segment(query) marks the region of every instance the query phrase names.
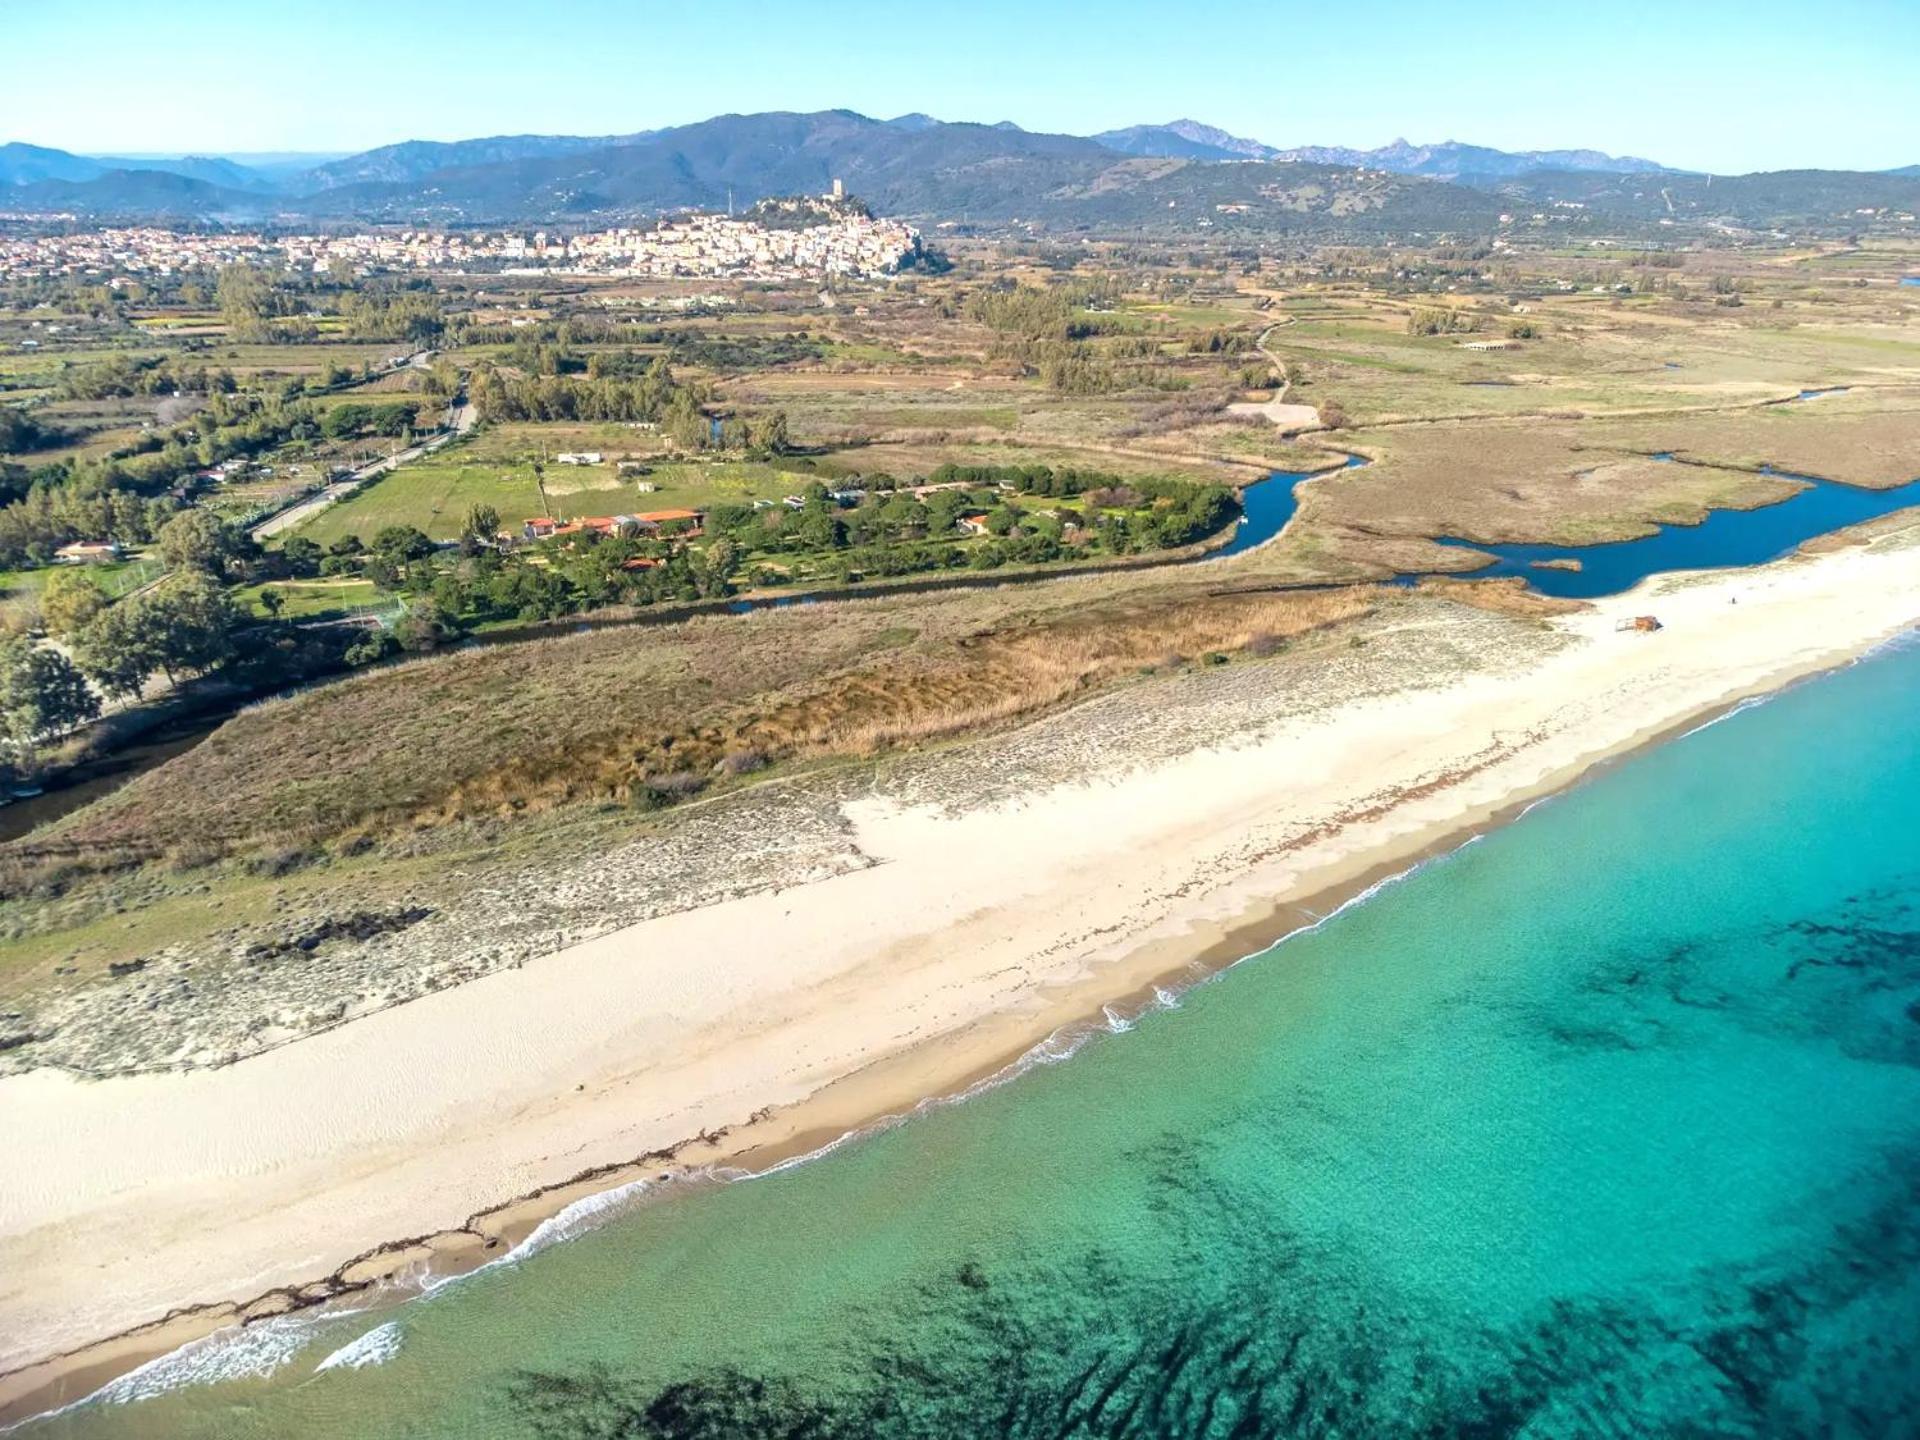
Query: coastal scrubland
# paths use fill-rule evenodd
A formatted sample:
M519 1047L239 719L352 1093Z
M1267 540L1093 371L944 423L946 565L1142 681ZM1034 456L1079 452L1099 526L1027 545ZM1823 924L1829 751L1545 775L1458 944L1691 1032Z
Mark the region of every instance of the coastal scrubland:
M70 288L1 312L0 399L10 407L0 617L30 647L96 662L106 616L168 616L149 596L192 570L218 644L180 652L176 685L115 692L110 725L63 730L19 771L21 815L59 798L65 762L154 714L197 713L204 737L25 825L0 850L0 1069L90 1075L217 1068L626 930L863 875L897 858L871 842L874 808L992 830L1031 802L1116 828L1136 770L1159 808L1219 818L1240 802L1225 750L1287 727L1298 773L1264 775L1273 797L1317 796L1303 830L1234 852L1247 867L1440 795L1510 753L1509 708L1546 736L1577 712L1609 746L1629 738L1588 694L1555 697L1561 663L1657 689L1659 651L1610 650L1613 619L1510 581L1475 581L1473 542L1599 543L1792 499L1806 476L1883 489L1920 477L1920 291L1898 285L1908 252L1833 243L1511 251L1465 245L1168 250L1108 239L1059 246L955 236L952 270L832 286L445 275L418 286L292 278L280 317L227 313L178 284L135 297ZM47 599L54 547L123 524L125 553L93 570L99 597ZM1801 661L1830 641L1796 606L1844 615L1846 598L1792 567L1767 582ZM1262 545L1232 545L1269 472L1308 475L1290 519ZM1903 579L1911 515L1862 527L1872 559L1830 573ZM390 453L409 457L257 542L248 527ZM963 868L913 893L958 927L994 910ZM1110 877L1067 867L1095 934L1114 944L1141 909L1101 910ZM1731 683L1772 675L1763 621L1710 595L1748 647ZM1456 754L1431 732L1446 705L1469 708L1494 739ZM642 535L566 532L573 519L697 511ZM916 953L911 916L853 912L832 922L892 936L889 957ZM1705 633L1686 649L1705 705L1725 678ZM1709 579L1660 591L1706 627ZM1165 878L1170 896L1204 891L1201 870ZM1187 792L1166 777L1190 763L1214 778ZM1314 727L1360 707L1366 724L1332 735ZM1062 858L1086 840L1069 828L1046 840Z
M154 301L123 336L101 317L77 324L72 348L5 360L0 377L53 425L95 403L100 428L72 421L73 455L151 421L159 400L63 401L95 364L169 364L169 344L230 373L241 394L275 387L317 408L415 401L423 419L485 373L566 391L663 366L704 408L697 437L662 424L557 416L483 418L478 429L369 483L273 543L265 567L231 581L244 612L288 626L433 610L433 644L457 639L470 584L435 581L474 560L370 561L380 535L472 548L475 513L514 531L524 519L783 506L830 486L890 492L938 473L1089 472L1125 484L1245 487L1273 469L1317 475L1279 537L1231 559L1164 569L1192 551L1127 557L1137 568L1032 586L901 593L828 606L675 618L672 587L601 592L598 631L540 638L537 624L512 643L450 650L253 704L168 764L0 849L11 960L1 985L25 1018L41 985L71 992L167 948L281 943L344 907L344 876L380 905L453 904L502 856L519 863L554 835L646 833L726 795L985 732L1211 664L1282 663L1287 652L1355 641L1396 597L1363 585L1404 571L1471 573L1477 558L1434 538L1588 544L1789 498L1802 483L1772 470L1886 487L1920 472L1920 305L1891 283L1890 263L1833 247L1778 253L1460 255L1329 250L1282 261L1084 253L1067 268L969 243L956 269L830 299L767 287L688 303L685 286L604 279L570 289L496 276L444 286L441 341L358 340L344 323L295 341L240 339L220 312ZM326 469L402 443L325 424L314 441L292 440L188 500L237 517L282 503ZM693 561L683 599L825 584L840 573L747 546L728 575L702 572L713 539L636 551L657 570L669 549ZM1040 528L1062 569L1103 554L1046 539L1088 516L1024 495L1000 525ZM1432 587L1516 615L1552 610L1508 586ZM329 557L322 573L275 573L273 555L291 540ZM30 624L42 570L14 580L13 613ZM574 560L530 551L545 597ZM420 344L438 352L396 369L385 363ZM942 541L962 559L989 539Z

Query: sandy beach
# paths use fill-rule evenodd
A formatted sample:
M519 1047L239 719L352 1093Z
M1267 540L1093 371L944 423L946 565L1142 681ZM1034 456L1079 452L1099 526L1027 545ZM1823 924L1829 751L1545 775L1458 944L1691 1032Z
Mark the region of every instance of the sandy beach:
M112 1372L241 1315L271 1314L427 1263L454 1267L498 1254L570 1199L679 1165L766 1163L991 1073L1051 1033L1166 978L1225 963L1296 927L1358 888L1615 756L1749 697L1850 659L1920 619L1920 546L1900 530L1874 541L1739 572L1664 578L1551 623L1563 637L1515 663L1284 718L1156 762L1035 788L1015 803L909 806L880 794L847 807L860 850L879 863L813 883L666 915L219 1069L86 1081L48 1069L0 1080L0 1128L12 1150L0 1217L0 1406L13 1415L75 1399ZM1621 619L1651 613L1664 625L1656 635L1619 631Z

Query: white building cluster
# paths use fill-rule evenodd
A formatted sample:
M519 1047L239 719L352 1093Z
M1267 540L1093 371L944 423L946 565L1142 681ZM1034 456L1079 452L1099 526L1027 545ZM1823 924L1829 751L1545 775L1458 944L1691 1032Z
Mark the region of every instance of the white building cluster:
M903 223L851 215L803 228L769 229L751 220L701 215L662 223L656 230L614 230L579 236L565 242L564 265L574 269L663 277L728 275L756 279L792 279L823 275L861 276L891 273L919 247L919 233Z
M46 276L104 281L110 278L164 275L219 266L260 257L266 249L259 235L181 233L157 227L93 229L71 234L37 236L0 233L0 276Z
M317 274L342 261L359 273L392 270L484 270L797 280L825 275L860 277L890 273L919 248L919 232L900 222L849 214L803 228L768 228L750 219L699 215L664 221L656 228L623 228L566 236L549 233L396 231L325 235L196 234L149 227L100 229L65 235L0 235L0 277L56 277L105 283L208 269L233 263L278 264Z

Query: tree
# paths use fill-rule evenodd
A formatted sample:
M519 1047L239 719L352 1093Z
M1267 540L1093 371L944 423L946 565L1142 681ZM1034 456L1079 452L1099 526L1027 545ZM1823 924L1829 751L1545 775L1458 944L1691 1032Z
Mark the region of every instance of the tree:
M81 629L108 605L107 597L93 579L80 570L64 569L52 573L41 593L41 613L50 634L63 637L70 636Z
M356 402L346 402L327 409L321 423L322 434L331 439L340 439L356 435L369 424L372 412L369 406Z
M268 321L282 310L274 287L263 272L247 264L235 263L223 267L218 274L215 296L223 319L235 339L261 339L269 333Z
M410 402L395 402L372 407L368 413L367 424L378 434L391 437L403 436L413 428L417 420L418 406Z
M137 599L131 599L102 612L74 637L74 655L82 671L108 694L129 700L137 699L160 664L156 640Z
M184 510L163 525L156 536L156 543L162 557L171 568L198 570L210 575L224 575L231 566L245 558L255 548L250 538L239 532L208 510L195 508Z
M259 599L261 605L271 618L278 619L285 606L285 597L281 592L271 587L263 587L260 592Z
M68 729L99 715L99 699L72 661L58 649L36 644L25 637L15 637L0 645L0 746L13 764L26 760L42 738Z
M376 555L392 564L423 558L433 552L434 545L430 538L413 526L392 525L383 528L374 538L371 548Z
M683 392L675 396L666 418L664 428L671 442L681 450L692 452L705 449L711 442L711 423L690 395Z
M475 547L492 544L500 532L501 524L498 510L491 506L482 504L473 506L468 512L463 529L463 538Z
M395 653L399 647L393 636L383 629L373 629L349 645L343 655L344 663L356 668L376 663Z
M459 637L459 625L442 612L430 598L414 603L395 624L392 633L402 649L417 653L429 652Z
M730 577L742 559L739 547L733 542L723 537L713 541L707 546L700 576L700 588L704 597L722 597L731 593Z
M311 578L319 573L323 557L322 549L316 542L296 535L284 542L281 553L288 575L294 578Z
M150 593L131 601L143 623L150 627L159 664L172 680L178 671L203 672L231 658L240 618L223 586L211 576L197 571L182 571L167 578Z

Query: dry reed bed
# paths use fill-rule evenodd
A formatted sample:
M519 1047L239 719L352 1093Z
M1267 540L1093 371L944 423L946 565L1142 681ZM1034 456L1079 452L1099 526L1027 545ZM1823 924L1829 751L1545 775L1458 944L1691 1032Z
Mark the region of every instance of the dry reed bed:
M774 761L866 754L1035 714L1141 669L1279 640L1365 612L1375 601L1363 591L1206 597L1193 585L1107 577L1028 590L896 598L623 629L444 654L251 707L201 744L35 839L0 848L0 887L26 886L43 866L102 870L164 857L190 864L248 851L356 843L368 837L586 800L661 803Z
M690 790L711 775L744 772L774 761L872 755L884 749L945 738L1035 715L1143 670L1181 664L1208 655L1262 649L1370 611L1374 600L1362 590L1217 597L1132 615L1113 607L1045 624L994 630L963 638L939 654L920 650L887 657L782 697L756 696L716 723L611 734L581 746L556 763L552 757L526 756L477 780L456 786L443 802L415 813L414 824L440 824L481 814L592 799L629 800L667 780L666 792Z

